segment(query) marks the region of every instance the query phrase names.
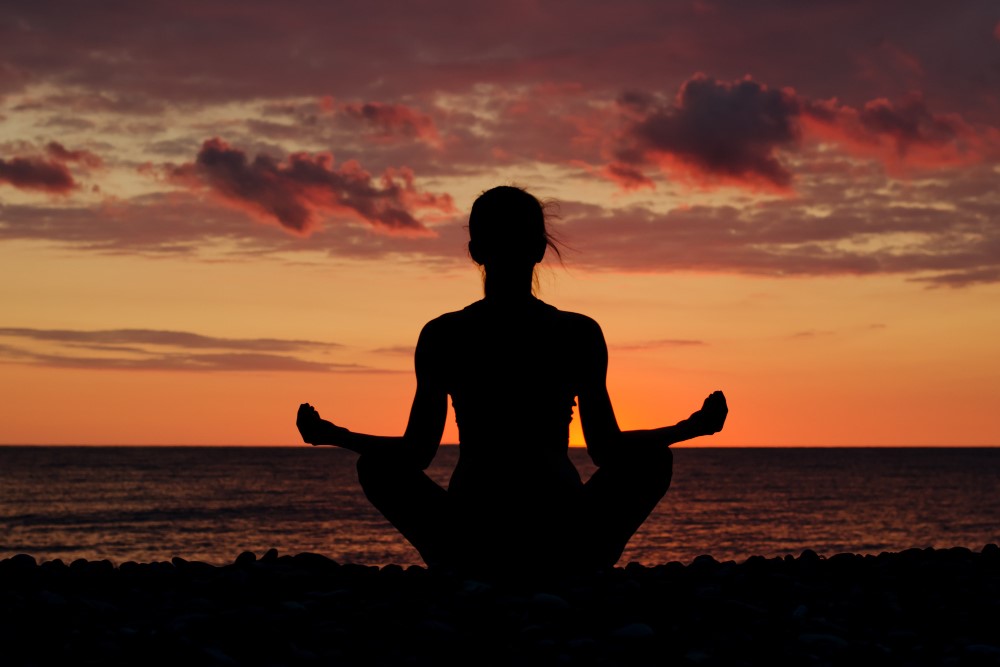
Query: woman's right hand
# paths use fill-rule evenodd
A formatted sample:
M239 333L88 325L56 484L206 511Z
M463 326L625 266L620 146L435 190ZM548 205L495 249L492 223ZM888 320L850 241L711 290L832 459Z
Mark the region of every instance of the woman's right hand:
M728 408L725 396L722 391L715 391L705 399L702 408L691 415L688 420L695 429L699 435L708 435L716 433L722 430L728 413Z
M338 445L343 435L347 433L347 429L335 425L328 421L322 419L316 409L308 403L304 403L299 406L296 421L296 425L304 442L313 445Z

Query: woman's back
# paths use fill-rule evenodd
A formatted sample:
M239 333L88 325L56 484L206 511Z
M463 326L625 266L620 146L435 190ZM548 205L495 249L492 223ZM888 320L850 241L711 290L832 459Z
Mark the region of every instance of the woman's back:
M428 325L433 331L430 353L440 373L439 380L452 398L463 448L471 453L494 455L493 447L563 454L568 444L568 429L584 366L579 359L585 348L583 323L590 319L573 313L564 312L533 298L516 306L505 307L482 300L456 312L445 314Z
M570 424L576 399L588 368L585 357L593 357L595 323L585 316L561 311L532 297L512 303L477 302L460 311L446 314L429 323L417 355L427 354L426 361L439 375L435 378L452 397L461 443L460 462L450 488L462 493L463 487L489 489L517 482L539 492L579 486L579 478L567 457Z

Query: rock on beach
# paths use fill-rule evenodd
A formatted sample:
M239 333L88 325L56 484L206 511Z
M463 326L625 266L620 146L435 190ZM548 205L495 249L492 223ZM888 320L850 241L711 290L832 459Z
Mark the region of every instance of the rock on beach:
M41 563L23 554L0 561L0 664L189 665L530 665L1000 665L1000 547L989 545L978 552L963 548L921 549L875 555L840 554L825 558L807 550L799 556L720 563L705 555L688 564L629 565L588 576L515 581L471 579L456 573L390 565L381 568L336 562L318 554L279 555L273 549L260 558L246 551L228 565L216 566L176 557L169 562L52 561Z

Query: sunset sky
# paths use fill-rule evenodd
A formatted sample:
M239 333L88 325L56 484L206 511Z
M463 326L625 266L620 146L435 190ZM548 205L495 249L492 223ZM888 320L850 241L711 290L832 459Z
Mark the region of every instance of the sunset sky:
M1000 3L995 1L726 1L428 2L193 1L83 2L2 2L0 36L0 444L296 444L295 409L307 400L338 425L386 436L403 432L414 387L411 351L424 322L482 297L480 275L465 251L467 212L481 190L513 182L561 203L556 230L568 250L541 270L540 299L600 321L610 348L609 387L622 428L653 428L685 418L715 388L726 391L732 411L726 430L702 445L1000 445ZM458 441L451 417L444 441Z

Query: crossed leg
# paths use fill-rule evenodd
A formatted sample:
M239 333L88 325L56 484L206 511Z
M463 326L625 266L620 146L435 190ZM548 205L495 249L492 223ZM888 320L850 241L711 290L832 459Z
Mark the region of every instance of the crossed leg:
M454 566L456 536L454 532L454 521L447 491L432 480L419 468L405 466L380 458L362 456L356 461L359 481L368 499L403 536L415 547L428 566Z
M563 523L546 529L535 521L524 522L524 535L517 535L518 517L504 516L504 505L493 506L480 517L473 507L455 507L453 497L421 470L383 459L363 456L357 462L359 481L368 499L417 550L429 567L443 566L469 570L494 569L504 565L517 566L508 559L490 559L489 551L534 554L539 562L547 562L556 556L568 570L583 571L610 568L618 561L628 542L668 490L672 475L672 451L665 447L625 458L599 468L581 489L575 508L551 515L553 520ZM493 540L489 532L499 529L500 548L481 548ZM554 553L538 553L547 548ZM514 544L518 541L534 544Z
M610 568L619 560L628 542L667 492L671 481L673 457L670 448L664 447L623 458L599 468L583 486L578 540L582 566L592 569Z

